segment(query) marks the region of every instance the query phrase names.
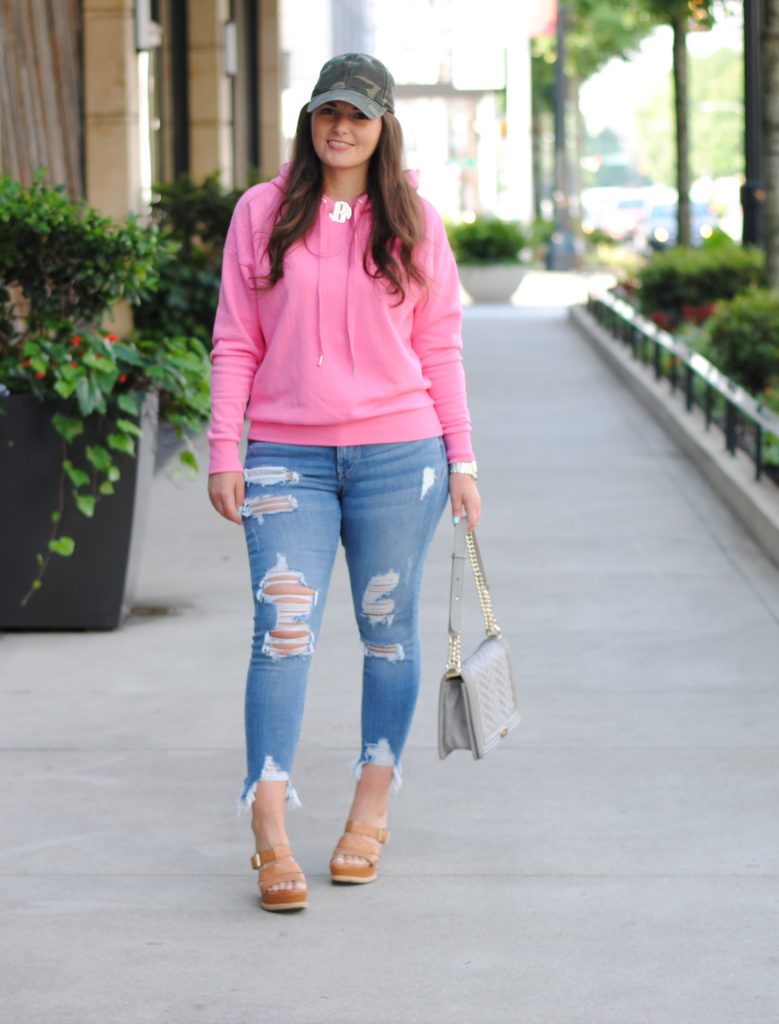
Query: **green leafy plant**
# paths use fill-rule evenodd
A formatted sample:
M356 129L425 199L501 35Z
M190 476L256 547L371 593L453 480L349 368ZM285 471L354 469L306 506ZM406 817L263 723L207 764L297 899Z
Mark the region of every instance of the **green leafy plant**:
M173 182L156 184L151 216L164 243L158 250L155 267L159 280L154 294L141 299L134 311L135 332L132 336L142 352L156 359L152 380L160 393L160 418L175 428L176 436L186 444L179 459L194 468L198 464L188 438L200 432L207 422L210 410L209 357L211 334L218 302L223 248L234 208L242 189L225 190L215 173L198 182L185 174Z
M512 264L524 262L521 254L528 244L528 238L519 222L499 219L494 216L476 216L473 221L447 225L448 238L457 262L464 265L505 263Z
M588 246L597 247L602 245L613 248L618 244L617 240L603 229L594 227L583 231L585 241Z
M768 290L755 290L718 305L715 313L708 324L709 350L715 363L727 374L756 396L767 394L772 398L779 387L779 292Z
M209 345L218 299L223 248L232 213L242 190L224 190L216 174L196 183L188 174L173 182L154 185L156 196L152 206L152 217L167 245L159 254L156 266L159 284L153 297L140 302L134 314L135 326L147 336L194 337Z
M86 204L72 200L61 187L51 187L40 172L28 189L9 177L0 177L0 382L4 395L32 395L49 409L52 426L62 440L63 452L59 502L51 515L52 528L45 550L36 555L38 570L23 604L39 589L52 554L68 557L75 549L74 539L60 534L60 524L67 495L81 514L92 519L99 500L112 494L121 474L113 453L135 455L143 397L152 390L160 394L161 415L180 430L201 426L208 414L208 353L200 339L185 337L146 338L138 331L123 339L103 326L115 302L122 297L136 303L150 296L159 283L158 262L171 252L156 226L142 226L133 219L120 226ZM100 443L73 447L88 423L97 425Z
M716 250L725 249L731 250L734 248L741 248L739 244L729 235L719 227L714 227L709 236L702 241L700 246L703 250L718 249Z
M648 315L662 311L671 327L683 320L683 307L704 307L719 300L728 299L762 284L765 274L765 261L763 253L755 249L744 249L734 244L728 245L719 240L718 244L705 248L689 248L679 247L657 254L638 271L640 308Z
M24 299L21 309L9 309L7 293L2 297L4 321L16 319L21 312L25 320L25 332L29 334L97 322L120 297L136 303L153 291L158 281L154 260L160 245L158 231L141 225L131 217L126 225L118 226L85 203L74 202L62 188L49 186L40 172L28 189L9 176L0 177L0 288L16 287Z
M556 228L556 225L554 220L537 217L530 223L529 234L529 239L528 243L532 250L534 259L545 262L549 247Z
M185 445L179 456L180 462L194 470L199 466L189 438L201 433L209 420L210 412L210 348L197 336L149 337L140 332L134 332L128 340L134 343L142 359L148 386L159 393L159 420L173 427L176 435Z

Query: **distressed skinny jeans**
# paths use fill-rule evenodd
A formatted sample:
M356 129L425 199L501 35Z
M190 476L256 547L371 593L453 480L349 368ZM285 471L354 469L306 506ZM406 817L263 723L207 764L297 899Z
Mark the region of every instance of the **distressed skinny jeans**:
M307 681L339 539L345 550L354 607L364 654L361 716L362 746L353 766L357 779L366 762L394 767L394 784L400 784L400 759L407 738L419 690L421 660L418 613L422 573L429 546L448 497L448 476L445 449L441 437L419 441L346 447L293 445L251 440L245 462L246 497L242 508L254 599L254 629L245 700L247 774L240 800L251 806L258 781L286 781L288 802L299 803L290 779L302 719Z

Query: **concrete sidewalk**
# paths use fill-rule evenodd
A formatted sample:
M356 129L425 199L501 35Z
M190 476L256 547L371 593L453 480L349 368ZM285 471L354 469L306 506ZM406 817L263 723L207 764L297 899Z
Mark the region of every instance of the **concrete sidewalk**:
M304 806L290 818L291 835L311 888L310 908L300 915L267 915L257 905L248 820L235 818L235 799L244 774L241 703L252 604L241 534L210 512L202 484L158 477L146 546L139 612L117 633L0 636L1 847L0 1021L20 1024L634 1024L775 1024L778 1004L779 822L779 575L687 460L567 322L561 301L583 290L577 278L540 274L527 277L517 307L467 309L466 358L485 513L480 539L499 621L511 642L522 683L524 723L493 755L478 764L464 754L437 761L436 690L445 659L450 527L442 521L431 555L424 590L425 679L377 885L347 889L331 887L326 864L348 807L358 732L360 654L342 559L337 565L311 679L304 729L294 776ZM469 643L478 639L478 606L471 600Z

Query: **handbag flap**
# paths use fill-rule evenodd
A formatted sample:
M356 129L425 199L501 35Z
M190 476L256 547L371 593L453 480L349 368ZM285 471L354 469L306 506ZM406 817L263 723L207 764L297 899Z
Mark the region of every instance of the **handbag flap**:
M520 722L517 693L508 646L502 637L488 637L463 661L461 669L462 686L466 691L476 749L476 756L483 757Z

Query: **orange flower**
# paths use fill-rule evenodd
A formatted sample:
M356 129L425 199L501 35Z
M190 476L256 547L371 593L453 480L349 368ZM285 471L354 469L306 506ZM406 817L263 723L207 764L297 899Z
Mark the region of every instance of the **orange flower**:
M116 343L119 339L118 340L118 335L114 333L110 333L107 335L107 339L111 344Z
M45 372L41 371L37 371L34 375L36 379L44 379L46 375Z
M73 347L77 347L81 344L82 340L81 336L76 335L72 338L72 342L71 343Z
M70 364L72 368L77 368L79 364L75 361L71 361L71 363Z
M127 378L127 373L123 373L119 375L118 380L121 384L122 383L126 382Z

